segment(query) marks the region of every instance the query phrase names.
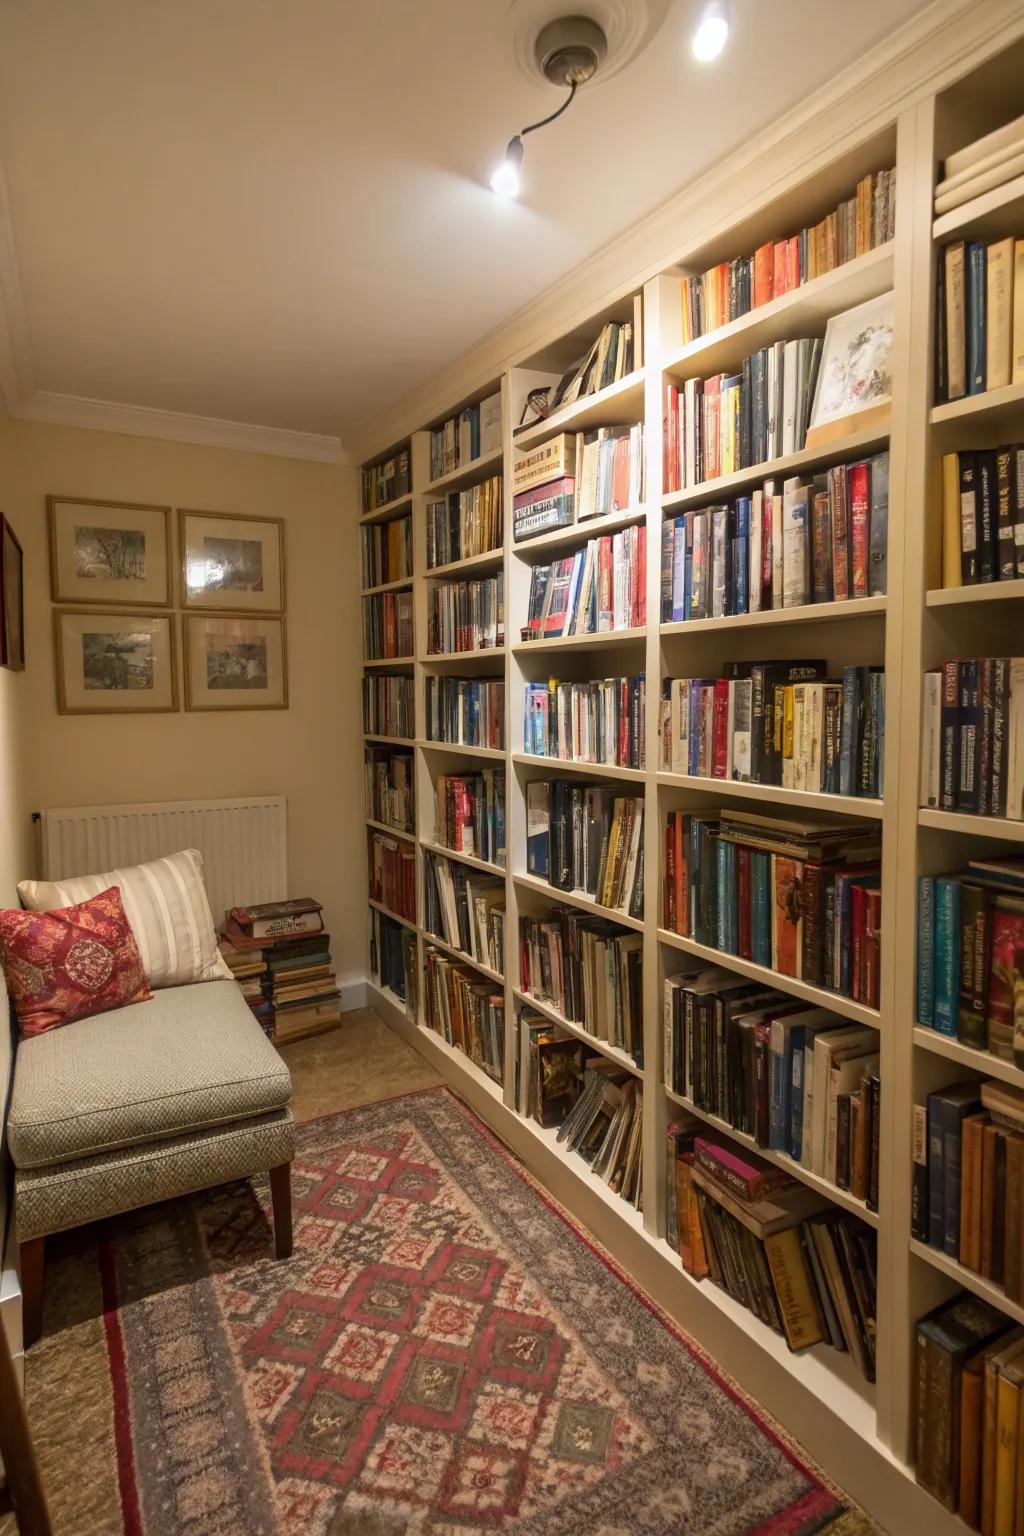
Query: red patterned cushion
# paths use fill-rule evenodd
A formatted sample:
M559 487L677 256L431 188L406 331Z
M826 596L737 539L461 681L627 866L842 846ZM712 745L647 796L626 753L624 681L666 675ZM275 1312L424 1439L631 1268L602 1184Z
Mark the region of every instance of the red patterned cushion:
M115 886L77 905L46 913L0 909L0 955L23 1039L83 1017L152 998L137 944L125 913L119 889Z

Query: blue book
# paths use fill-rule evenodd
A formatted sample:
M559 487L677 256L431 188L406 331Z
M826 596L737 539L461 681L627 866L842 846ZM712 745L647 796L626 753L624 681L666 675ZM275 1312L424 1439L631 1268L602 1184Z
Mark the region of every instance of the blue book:
M715 946L722 951L729 952L728 929L728 854L732 845L719 838L715 846L716 907Z
M934 926L935 902L935 878L930 876L922 876L919 881L918 897L916 1022L926 1027L935 1028Z
M687 617L686 608L686 525L684 517L677 517L674 522L671 616L672 621L681 621Z
M972 1080L928 1096L929 1161L929 1244L943 1249L949 1257L958 1258L960 1229L962 1124L964 1118L982 1111L978 1080Z
M762 966L771 967L771 905L770 882L770 855L766 852L754 849L751 854L751 945L753 961Z
M843 704L839 764L840 794L849 796L856 793L857 771L857 741L861 699L861 682L859 669L855 666L848 666L843 668Z
M684 579L683 618L689 620L692 615L692 579L694 528L694 513L686 513L684 520L685 527L684 550Z
M726 842L724 903L726 911L726 948L729 954L738 954L738 905L737 882L737 846L730 842ZM720 901L724 898L720 894Z
M967 295L966 311L967 355L967 392L971 395L986 391L986 246L981 242L971 242L967 248L966 273Z
M735 511L736 517L736 529L733 559L734 603L732 611L736 614L746 614L749 610L749 557L751 502L750 497L745 496L738 498Z
M547 880L549 873L550 783L546 779L526 784L527 833L527 872Z
M960 884L956 878L939 877L935 880L933 970L934 980L934 1028L939 1032L952 1038L958 1038L958 1003L960 968Z

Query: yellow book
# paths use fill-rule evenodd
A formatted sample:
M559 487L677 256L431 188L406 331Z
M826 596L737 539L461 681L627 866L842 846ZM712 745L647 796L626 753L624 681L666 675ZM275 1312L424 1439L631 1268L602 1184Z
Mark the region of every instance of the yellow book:
M1016 239L1014 249L1012 323L1012 380L1014 384L1024 383L1024 240Z
M962 585L961 568L961 525L959 460L958 453L944 454L942 461L942 584L944 588L957 588Z
M796 1351L820 1342L823 1337L818 1312L809 1283L806 1264L801 1245L798 1227L792 1227L765 1238L764 1246L786 1338L789 1348Z
M1014 286L1015 243L1012 237L989 244L986 254L986 299L985 322L986 346L986 388L990 390L1010 385L1012 369L1011 344L1011 315Z
M997 1393L997 1431L993 1536L1014 1536L1020 1404L1020 1370L1011 1366L999 1374Z

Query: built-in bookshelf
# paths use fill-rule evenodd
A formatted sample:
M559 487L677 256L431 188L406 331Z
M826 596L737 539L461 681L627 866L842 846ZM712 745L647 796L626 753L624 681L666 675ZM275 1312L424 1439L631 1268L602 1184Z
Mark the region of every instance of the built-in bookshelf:
M643 1286L847 1481L891 1528L951 1532L964 1526L914 1484L916 1323L963 1288L1020 1322L1023 1306L987 1277L912 1235L913 1109L952 1083L987 1080L1024 1089L1024 1071L1010 1060L918 1022L917 919L919 878L965 869L972 858L1020 852L1024 821L921 803L923 677L951 657L1011 657L1018 652L1024 578L943 585L943 456L977 454L1024 441L1024 385L1011 383L948 402L936 398L933 350L938 266L948 243L1019 235L1020 189L995 190L935 219L934 193L943 158L1013 116L1024 42L943 85L858 133L848 128L806 164L732 198L738 214L693 219L657 274L622 287L505 362L467 398L444 400L411 436L414 630L414 721L403 715L402 747L414 744L418 976L407 1008L391 988L371 987L371 998ZM863 1225L876 1260L871 1382L847 1353L820 1342L799 1351L726 1288L688 1272L673 1243L669 1128L682 1124L788 1175L827 1215ZM724 946L666 920L667 830L673 817L735 819L734 814L862 828L871 863L871 990L838 987L744 941ZM807 1160L666 1070L665 980L715 973L786 1015L855 1036L867 1070L842 1079L860 1149ZM892 399L888 410L802 442L774 442L774 455L670 488L667 402L694 380L736 374L762 348L823 336L830 319L893 291ZM867 504L858 534L870 563L845 585L831 564L785 595L765 582L752 605L749 579L691 613L667 580L662 554L706 509L729 508L728 537L743 539L755 498L797 477L806 483L807 518ZM683 326L684 282L821 223L870 175L895 169L895 230L824 271L693 337ZM555 885L535 859L543 788L559 783L577 808L635 801L642 807L641 901L608 907L595 884ZM630 1199L530 1112L525 1050L549 1036L613 1086L625 1104L622 1174ZM811 663L812 710L832 710L830 754L841 753L856 716L862 774L844 775L807 740L783 772L748 775L741 724L751 670L762 662ZM598 438L642 443L643 471L623 497L567 513L554 480L537 516L516 499L516 463L547 448L560 469ZM436 814L439 783L488 768L505 774L505 861L445 845ZM502 535L444 564L427 561L427 504L455 491L464 496L501 474ZM550 975L554 925L607 947L641 997L580 1007ZM436 588L481 581L501 592L503 642L453 653L436 648ZM537 391L552 390L609 324L640 328L629 373L539 417ZM430 432L501 389L502 449L431 476ZM593 632L565 617L599 554L627 549L640 592ZM707 688L708 730L724 711L729 734L697 754L664 755L674 679ZM504 910L501 958L458 922L456 892L483 894L482 919ZM473 1046L452 1029L459 999L472 1000ZM522 934L536 943L535 964L523 966ZM424 925L428 863L432 932Z

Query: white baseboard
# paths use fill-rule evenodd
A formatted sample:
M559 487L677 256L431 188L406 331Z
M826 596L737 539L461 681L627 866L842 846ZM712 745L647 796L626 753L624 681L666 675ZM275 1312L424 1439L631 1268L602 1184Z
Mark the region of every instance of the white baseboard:
M362 973L339 978L339 985L341 996L341 1011L346 1012L361 1009L367 1006L368 997L367 986L367 977Z

